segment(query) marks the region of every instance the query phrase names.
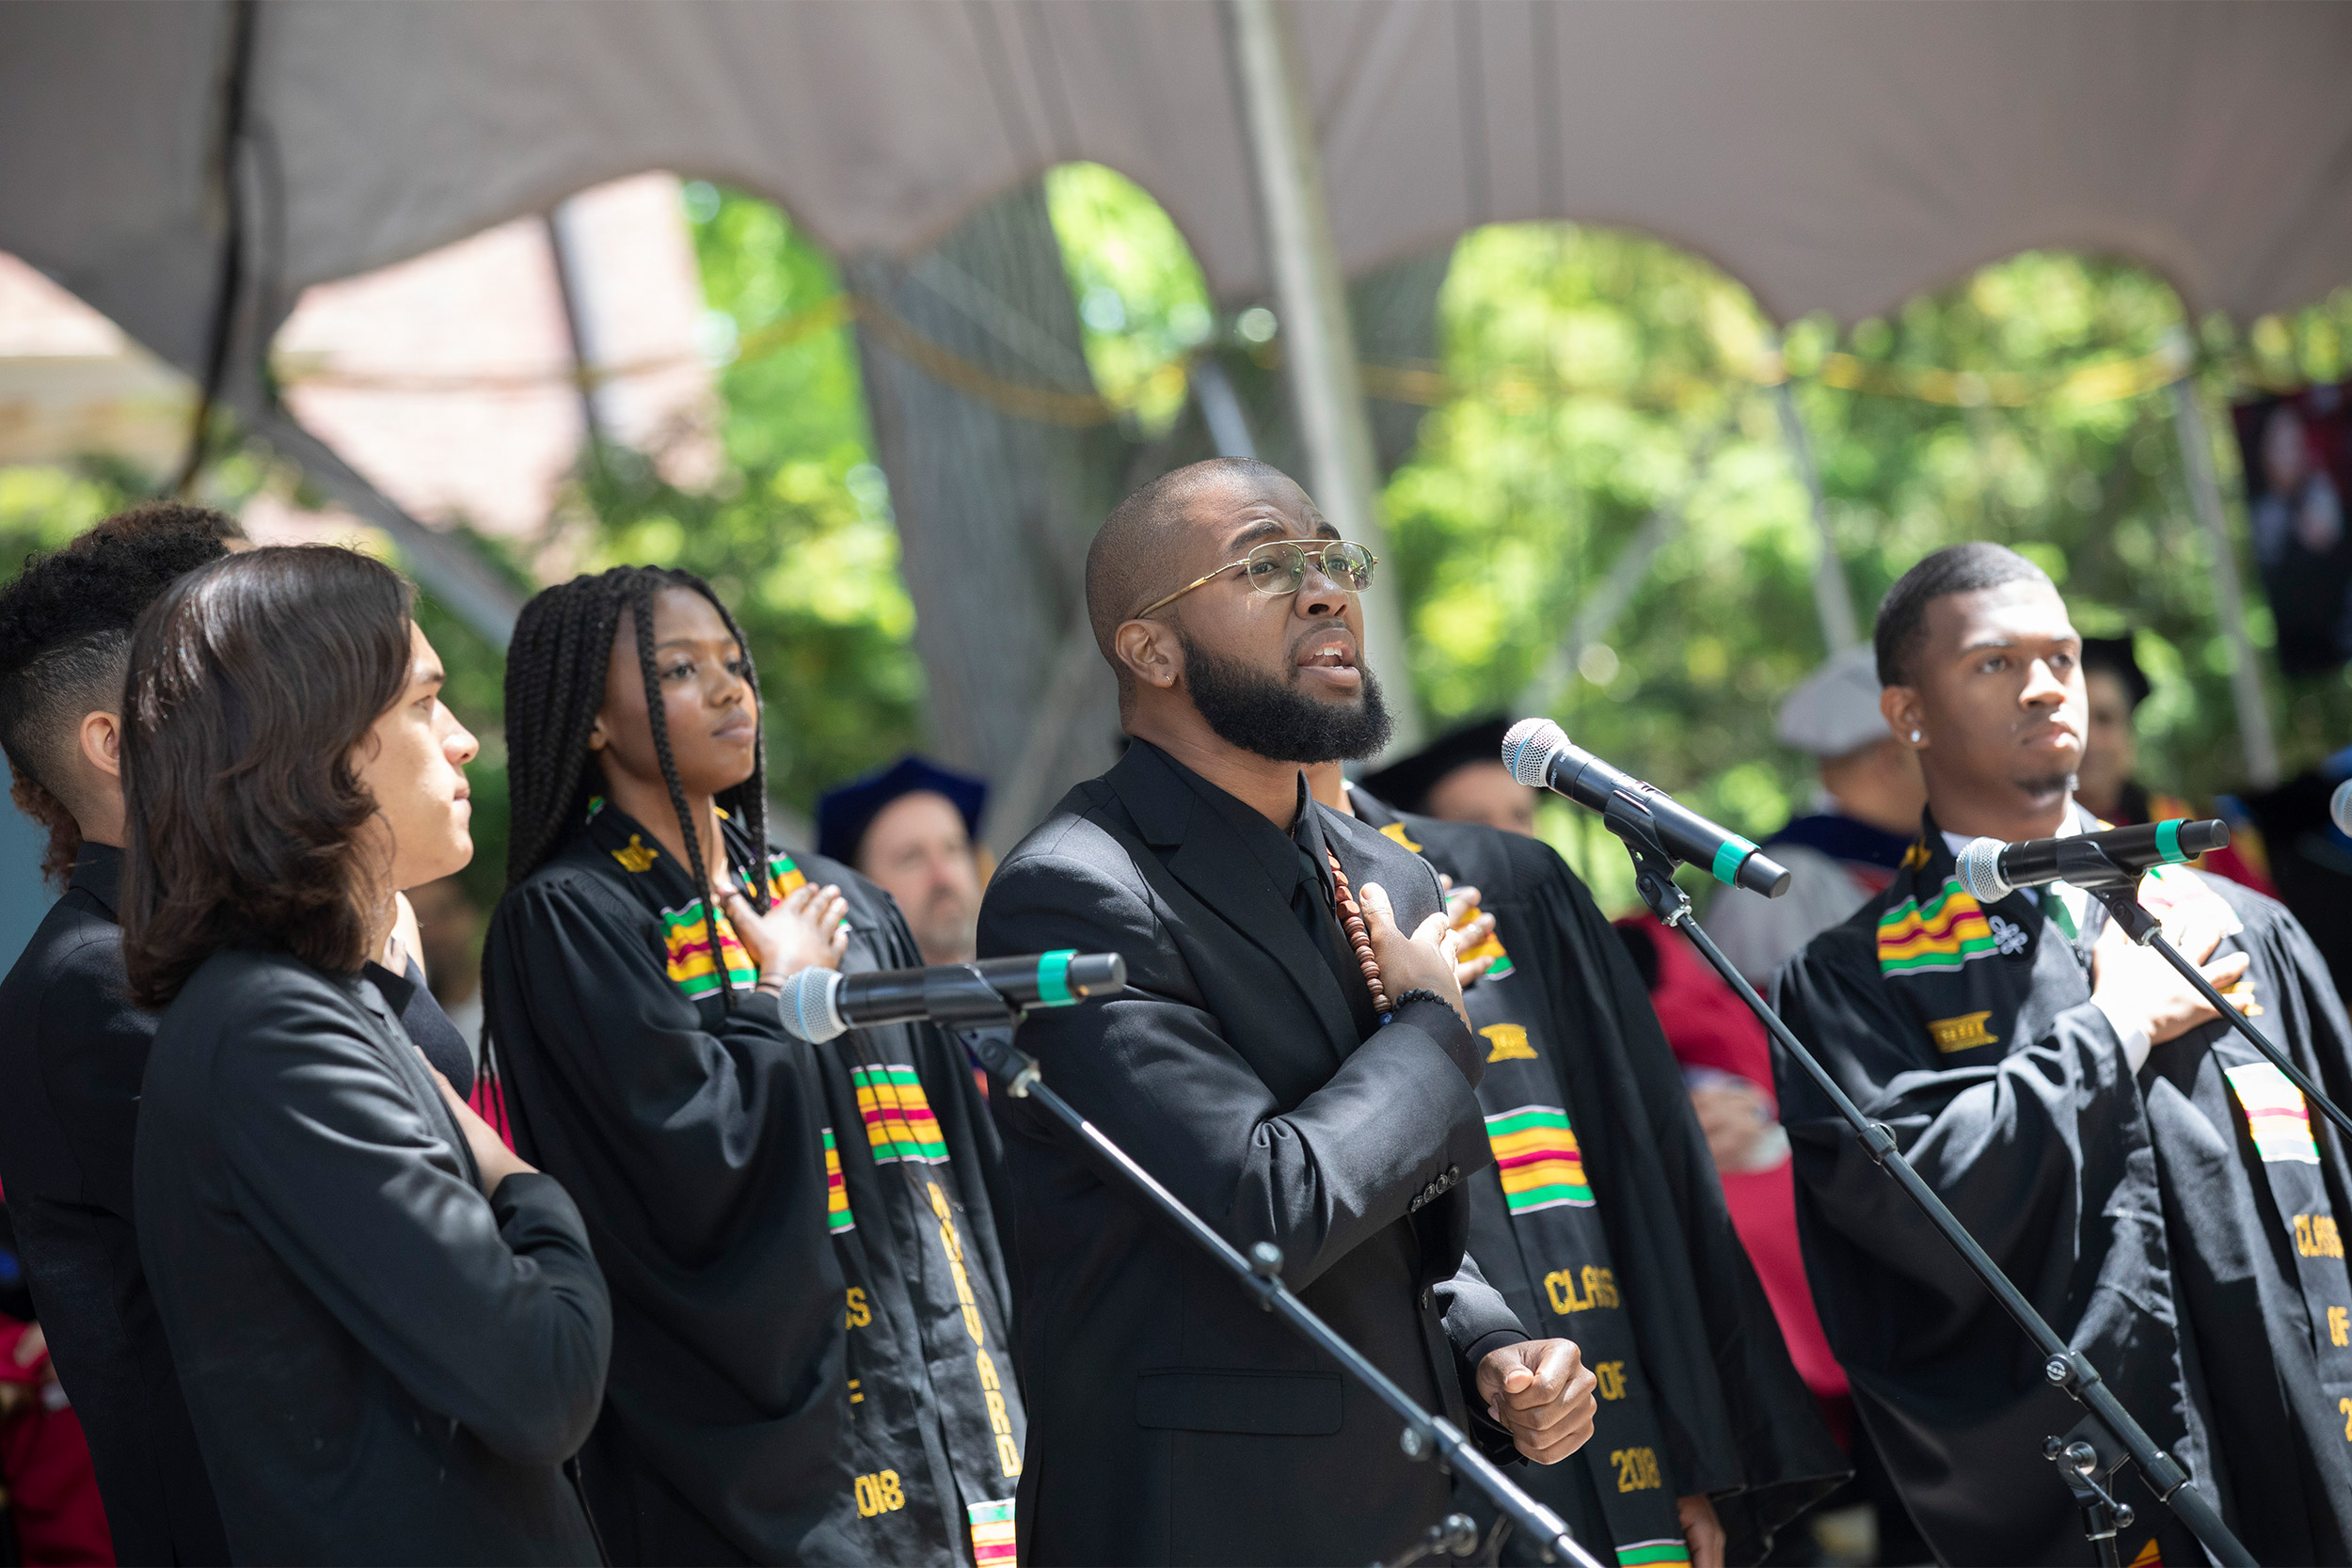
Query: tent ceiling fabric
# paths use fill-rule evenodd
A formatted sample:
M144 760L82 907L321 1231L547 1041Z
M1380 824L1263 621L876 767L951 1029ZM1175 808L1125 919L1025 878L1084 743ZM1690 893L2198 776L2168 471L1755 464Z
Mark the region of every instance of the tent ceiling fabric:
M2352 277L2352 6L1973 1L1892 7L1824 0L1591 4L1521 0L1307 0L1294 13L1318 120L1342 261L1356 276L1487 221L1561 216L1647 230L1715 260L1784 320L1820 309L1853 320L2023 247L2067 246L2131 256L2169 277L2196 309L2249 317L2306 302ZM273 324L303 286L399 261L614 176L658 166L764 190L839 253L917 253L979 203L1056 162L1085 157L1120 168L1156 195L1189 238L1220 298L1261 296L1266 284L1216 0L798 1L794 4L262 0L252 90L254 230ZM231 20L229 0L124 7L66 2L0 6L0 248L15 250L183 366L202 357L221 205L205 179Z

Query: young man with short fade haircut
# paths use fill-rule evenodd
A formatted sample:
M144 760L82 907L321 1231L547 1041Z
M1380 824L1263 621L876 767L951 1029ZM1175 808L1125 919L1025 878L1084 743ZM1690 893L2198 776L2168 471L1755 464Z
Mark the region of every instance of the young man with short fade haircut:
M1957 878L1955 853L1970 840L2064 837L2097 826L2072 798L2088 723L2079 640L2050 578L2015 551L1972 543L1931 554L1896 583L1881 608L1874 641L1884 718L1921 765L1929 799L1921 833L1891 884L1849 920L1818 937L1778 974L1775 1006L1869 1117L1892 1129L1913 1164L2058 1333L2083 1353L2153 1439L2175 1455L2258 1561L2352 1562L2352 1290L2341 1240L2352 1186L2342 1146L2290 1085L2154 953L2130 943L2095 897L2060 882L1979 906ZM2042 1444L2072 1430L2082 1412L2043 1380L2040 1357L1960 1259L1865 1153L1818 1088L1780 1061L1781 1113L1795 1148L1799 1224L1822 1319L1866 1422L1927 1540L1944 1562L2090 1562L2080 1516ZM2139 890L2173 943L2334 1099L2352 1099L2352 1027L2305 932L2271 899L2184 866L2163 866ZM2202 1553L2135 1472L2121 1486L2137 1517L2115 1543L2124 1562L2191 1562Z
M125 820L119 771L122 701L134 623L176 579L224 556L243 535L232 516L180 502L155 502L109 517L62 549L36 558L0 592L0 732L18 804L49 830L43 870L65 888L0 988L0 1175L53 1363L87 1438L119 1561L227 1561L228 1545L137 1249L131 1170L142 1083L157 1020L127 1000L119 915ZM468 1049L406 961L414 990L402 1019L412 1039L462 1093L473 1078ZM414 952L414 923L402 899L402 945Z
M139 615L176 578L224 555L241 532L231 516L170 501L113 516L62 549L33 560L0 594L0 729L17 804L49 832L41 870L65 889L0 989L0 1177L53 1361L87 1436L119 1562L227 1561L228 1544L137 1253L130 1182L139 1092L156 1019L127 1002L118 911L124 816L119 779L120 715L132 627Z
M131 624L168 582L226 552L228 540L243 538L235 519L209 509L167 500L133 509L99 524L65 549L36 560L0 594L0 744L10 765L12 800L50 834L41 874L63 888L72 874L85 836L80 821L87 816L97 824L101 843L119 839L119 789L98 782L114 778L115 715L123 685Z

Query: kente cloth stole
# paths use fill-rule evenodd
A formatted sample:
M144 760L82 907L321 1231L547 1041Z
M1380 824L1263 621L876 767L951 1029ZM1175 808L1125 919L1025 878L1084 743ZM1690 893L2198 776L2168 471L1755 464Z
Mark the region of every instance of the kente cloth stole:
M1538 1007L1517 1005L1531 980L1515 976L1505 956L1465 993L1466 1006L1487 1059L1478 1096L1497 1162L1495 1171L1477 1179L1499 1180L1526 1272L1547 1321L1527 1324L1534 1337L1572 1338L1597 1380L1598 1406L1594 1436L1567 1464L1585 1464L1602 1508L1620 1568L1689 1562L1675 1494L1664 1473L1661 1433L1599 1213L1598 1200L1575 1134L1575 1114L1551 1059L1558 1043L1544 1037Z
M1010 1373L1009 1336L983 1276L976 1282L980 1259L967 1249L968 1214L951 1196L950 1154L917 1069L911 1064L857 1059L848 1069L864 1128L864 1144L891 1204L905 1212L882 1215L874 1223L903 1234L916 1275L903 1282L914 1311L929 1377L914 1380L918 1395L925 1385L938 1406L940 1428L957 1489L966 1501L964 1509L974 1560L982 1568L1013 1561L1013 1506L1025 1440L1025 1415ZM861 1367L860 1331L869 1329L872 1315L853 1299L850 1314L851 1371ZM829 1184L841 1154L827 1130ZM855 1280L872 1267L844 1257L845 1271ZM859 1414L862 1389L851 1388L852 1419Z
M2297 1279L2308 1313L2323 1408L2339 1419L2346 1443L2352 1443L2352 1275L2347 1267L2343 1231L2325 1180L2308 1101L2280 1070L2233 1031L2217 1037L2209 1049L2230 1088L2230 1099L2243 1124L2240 1135L2255 1151L2296 1262ZM2158 912L2219 895L2193 877L2177 873L2167 879L2153 875L2142 885L2142 905ZM2249 1020L2260 1027L2263 1011L2258 990ZM2243 928L2233 913L2224 921L2227 933L2235 936Z
M2028 889L1986 910L1968 895L1950 872L1949 858L1916 846L1904 869L1914 892L1880 916L1877 952L1882 976L1917 1017L1943 1067L1997 1060L2017 1042L2032 1038L2064 1005L2088 998L2089 933L2075 933L2042 916L2046 901ZM2324 1410L2332 1413L2352 1443L2352 1275L2348 1275L2341 1220L2332 1211L2306 1102L2284 1075L2233 1032L2224 1032L2209 1049L2224 1075L2237 1114L2239 1148L2258 1161L2292 1255L2310 1323ZM2180 865L2151 870L2140 885L2140 904L2158 916L2198 901L2224 902L2199 874ZM2034 962L2042 944L2054 942L2071 953L2084 977L2079 994L2067 1000L2034 995L2035 978L2065 972ZM2225 935L2238 935L2243 927L2223 904Z
M885 1403L930 1395L961 1499L970 1545L977 1568L1013 1562L1013 1497L1022 1467L1026 1418L1010 1375L1009 1340L991 1294L976 1287L965 1244L966 1214L949 1196L948 1148L917 1070L911 1063L858 1059L844 1041L862 1131L848 1130L849 1148L864 1147L883 1183L903 1182L902 1213L868 1217L913 1253L916 1276L902 1281L921 1344L898 1346L875 1297L873 1258L860 1237L845 1168L842 1129L821 1128L828 1227L846 1275L848 1451L852 1457L852 1497L859 1516L887 1533L908 1503L912 1475L925 1467L921 1454L899 1451L907 1434L902 1413L877 1420L868 1414ZM740 995L756 984L756 972L723 911L712 922L681 867L602 809L600 798L590 805L590 832L659 913L669 979L711 1022L723 1009L722 971ZM788 853L768 856L767 885L771 900L780 900L808 880ZM739 882L748 882L744 845L729 843Z

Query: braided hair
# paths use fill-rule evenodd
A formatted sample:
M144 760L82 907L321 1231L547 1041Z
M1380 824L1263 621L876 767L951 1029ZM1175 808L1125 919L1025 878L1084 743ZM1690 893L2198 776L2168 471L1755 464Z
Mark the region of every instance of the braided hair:
M654 748L686 847L686 859L716 945L718 911L707 860L675 761L654 654L654 605L659 592L676 587L696 593L713 607L740 649L758 720L759 692L755 668L739 626L705 579L682 569L623 565L543 591L523 607L509 651L505 680L505 725L509 760L510 815L507 887L516 887L551 858L580 821L598 782L588 741L605 697L610 657L624 610L630 614ZM750 778L718 795L718 804L745 828L755 859L747 896L764 913L771 905L764 861L768 850L763 720ZM731 1012L737 1004L733 984L723 962L718 965L723 1004Z

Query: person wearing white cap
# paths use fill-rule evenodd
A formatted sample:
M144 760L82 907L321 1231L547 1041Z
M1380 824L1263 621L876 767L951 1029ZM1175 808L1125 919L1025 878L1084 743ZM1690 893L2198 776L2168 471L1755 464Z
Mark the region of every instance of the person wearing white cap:
M1913 752L1892 735L1881 711L1872 650L1865 644L1835 656L1790 693L1780 709L1775 728L1778 741L1818 757L1820 786L1808 814L1798 816L1766 841L1767 850L1791 873L1790 889L1780 898L1725 897L1715 900L1707 911L1707 928L1738 970L1759 989L1815 935L1845 920L1888 883L1918 832L1926 788Z

